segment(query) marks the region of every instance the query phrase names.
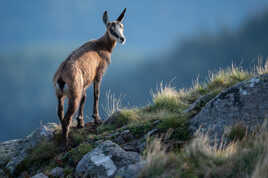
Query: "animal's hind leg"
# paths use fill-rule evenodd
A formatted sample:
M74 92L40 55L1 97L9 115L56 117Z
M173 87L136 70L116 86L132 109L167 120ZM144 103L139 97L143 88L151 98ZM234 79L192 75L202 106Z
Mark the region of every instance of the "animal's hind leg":
M64 96L60 95L62 96L58 96L58 109L57 113L61 123L62 124L64 116Z
M65 97L63 93L65 82L63 80L59 79L57 82L59 88L56 89L56 93L58 100L58 108L57 113L61 123L61 125L64 117L64 101Z
M69 96L69 100L68 107L67 111L63 120L62 128L64 140L65 142L65 144L68 148L69 142L68 144L69 140L68 139L70 127L72 120L72 118L75 113L78 109L81 97L81 93L76 91L71 91L71 95Z
M83 128L84 126L84 114L83 112L85 104L86 96L86 92L84 91L83 95L80 102L79 111L77 118L77 123L78 121L77 127L79 128Z

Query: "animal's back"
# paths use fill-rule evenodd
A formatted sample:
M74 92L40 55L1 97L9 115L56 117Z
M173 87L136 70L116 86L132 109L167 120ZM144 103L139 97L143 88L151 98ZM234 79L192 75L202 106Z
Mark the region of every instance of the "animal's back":
M68 84L68 81L72 81L75 77L82 77L83 79L83 83L84 87L88 85L93 81L96 74L96 70L101 60L100 57L96 51L96 46L95 41L89 41L81 46L81 47L73 51L67 58L67 59L62 62L55 74L53 78L54 85L56 85L57 81L60 79L64 81L64 82Z

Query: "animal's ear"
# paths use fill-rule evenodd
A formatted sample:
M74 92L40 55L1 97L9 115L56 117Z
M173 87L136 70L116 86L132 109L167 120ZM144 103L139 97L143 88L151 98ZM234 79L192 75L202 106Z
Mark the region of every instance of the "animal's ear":
M106 26L108 25L109 20L108 15L106 10L103 15L103 21Z
M126 11L126 7L117 19L117 21L121 22L124 17Z

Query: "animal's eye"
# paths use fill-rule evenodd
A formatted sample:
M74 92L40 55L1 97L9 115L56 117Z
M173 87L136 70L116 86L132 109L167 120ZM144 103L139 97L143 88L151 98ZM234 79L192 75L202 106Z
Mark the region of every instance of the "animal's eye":
M115 25L114 22L111 26L111 29L114 30L115 29Z

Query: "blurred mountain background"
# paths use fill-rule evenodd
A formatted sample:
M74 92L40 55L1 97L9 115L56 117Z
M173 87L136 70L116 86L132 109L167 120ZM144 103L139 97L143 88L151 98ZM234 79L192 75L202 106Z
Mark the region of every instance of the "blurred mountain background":
M40 1L31 0L27 1L2 1L0 8L0 129L0 141L18 138L26 135L41 123L58 121L56 113L56 100L52 83L52 77L58 66L71 52L88 40L100 37L106 31L102 21L102 13L107 9L111 20L115 19L124 7L128 8L125 20L125 35L127 39L125 46L118 45L112 54L112 62L103 79L100 104L105 106L106 99L104 94L110 90L116 96L122 96L122 106L142 106L151 102L150 90L155 90L162 80L166 83L172 80L172 85L178 89L190 87L194 79L198 78L202 81L208 72L229 66L233 63L247 68L257 64L259 55L265 60L268 55L268 4L266 0L253 1L249 0L225 1L178 1L174 0L168 1L112 1L80 0L74 1L54 0ZM89 121L92 111L92 87L88 91L87 104L85 109ZM105 118L102 107L101 108L101 116Z

